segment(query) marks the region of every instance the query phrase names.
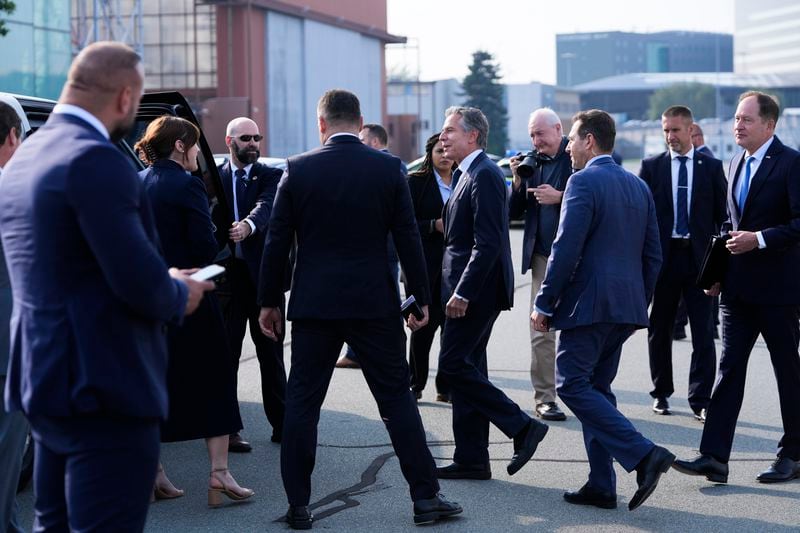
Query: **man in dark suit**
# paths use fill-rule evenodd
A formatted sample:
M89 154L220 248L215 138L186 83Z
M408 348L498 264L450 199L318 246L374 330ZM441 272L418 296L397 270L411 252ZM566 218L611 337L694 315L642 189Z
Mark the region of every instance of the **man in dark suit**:
M142 531L153 487L159 455L159 419L167 415L165 321L179 321L199 305L203 291L213 289L213 283L190 280L188 271L168 270L158 250L157 232L142 185L132 165L115 145L133 125L143 86L143 68L138 55L124 44L100 42L88 46L74 60L59 102L45 125L22 145L6 168L0 186L0 229L15 300L11 323L11 357L6 392L7 408L23 410L30 421L35 442L35 531Z
M6 412L3 391L5 387L9 355L9 323L11 318L13 298L3 250L0 245L0 472L4 472L0 479L0 530L12 533L20 533L25 530L18 523L16 495L28 430L28 424L22 412L18 410ZM24 133L20 116L10 103L0 100L0 176L3 168L20 145Z
M656 208L663 261L653 299L648 333L650 368L654 387L650 394L654 398L653 411L664 416L670 414L668 399L674 391L672 364L672 345L675 320L680 298L685 302L691 327L693 348L689 376L688 402L696 418L703 421L711 394L716 368L716 354L713 335L712 299L696 286L696 282L710 237L717 234L726 216L725 196L727 186L721 162L694 150L691 140L693 117L689 107L677 105L667 108L662 115L662 127L669 150L642 161L639 175L650 187Z
M389 433L414 502L414 522L420 525L461 512L461 507L440 497L434 462L426 444L424 428L409 386L409 369L405 357L405 341L396 286L387 269L387 236L392 234L412 292L422 307L424 318L408 318L409 327L416 329L427 322L428 287L423 254L408 188L398 159L363 145L357 136L363 121L357 96L344 90L330 90L321 97L317 109L321 148L288 159L288 167L279 184L263 256L259 289L261 331L276 341L284 331L281 306L287 258L294 240L297 247L288 315L292 322L292 362L287 391L286 414L281 455L281 471L289 505L286 521L295 529L309 529L313 521L308 509L316 453L317 427L321 408L341 346L346 341L359 353L363 372Z
M283 339L274 341L263 335L258 324L259 307L256 300L260 261L272 207L281 171L258 162L261 137L257 124L249 118L239 117L230 121L227 127L225 141L231 157L219 167L220 176L227 196L231 226L229 230L231 257L226 266L230 297L223 299L226 328L237 373L242 350L243 341L248 324L260 369L263 409L273 429L272 442L281 442L285 403L286 376L283 353ZM252 446L237 433L230 436L229 452L251 452Z
M800 306L800 153L784 145L774 134L780 111L777 102L772 96L751 90L741 95L734 120L734 140L745 150L733 158L730 165L727 201L729 218L724 227L730 232L727 247L731 254L724 280L708 292L715 295L720 289L723 326L723 347L717 381L711 400L697 458L690 461L676 461L675 468L684 473L704 476L711 481L725 483L728 476L728 464L738 416L742 403L749 356L758 336L762 336L768 348L777 382L784 432L778 444L777 460L756 478L763 483L787 481L800 476L800 370L798 313Z
M703 130L699 124L693 123L691 131L691 141L696 151L700 152L709 157L714 158L715 157L712 151L705 143Z
M359 132L359 139L366 145L386 153L390 153L388 149L388 135L384 127L379 124L364 124ZM391 274L398 284L397 286L399 292L399 281L400 267L396 249L390 235L387 241L389 264L389 269ZM347 344L345 353L336 364L336 368L360 368L359 358L352 348ZM404 175L407 175L407 168L401 160L401 167Z
M491 475L488 450L489 422L493 423L507 436L514 439L514 455L506 470L512 475L528 462L548 430L548 426L531 418L489 381L486 349L494 323L501 310L509 309L513 301L513 271L508 230L509 218L506 187L502 170L484 154L489 128L487 119L479 109L467 107L451 107L446 112L446 118L440 136L445 156L459 164L453 178L453 191L445 207L443 215L445 249L442 264L442 301L446 303L438 371L450 387L453 407L453 430L456 446L452 464L436 469L440 479L489 479Z
M675 455L644 438L616 407L616 398L610 387L617 372L623 343L636 329L647 326L647 305L654 292L661 261L655 206L646 184L614 162L611 156L615 135L615 125L612 117L603 111L591 110L575 114L568 145L573 167L582 170L572 175L564 192L561 221L548 264L547 273L530 319L539 331L551 328L561 330L556 362L559 396L582 423L590 469L588 482L578 491L564 493L564 499L571 503L616 508L616 483L612 457L628 472L636 470L638 488L628 505L632 511L646 500L655 488L661 474L669 469Z
M673 334L673 340L682 340L686 338L686 334L685 327L688 323L688 314L683 298L679 303L675 321L675 328ZM695 151L716 159L711 149L705 143L702 129L699 124L693 123L691 131L691 142L695 149ZM712 331L714 339L719 339L719 333L718 329L719 323L719 297L715 295L712 299L712 315L714 327Z
M534 299L541 286L552 244L558 227L562 195L568 179L572 172L570 158L566 151L567 139L563 134L560 118L551 108L541 108L530 114L529 131L532 144L538 155L533 175L523 180L517 172L523 156L511 158L510 168L514 177L509 205L511 219L525 218L522 257L522 275L531 270L531 313ZM556 403L555 377L555 332L539 332L530 327L531 351L530 378L534 390L535 414L545 420L564 421L566 416Z

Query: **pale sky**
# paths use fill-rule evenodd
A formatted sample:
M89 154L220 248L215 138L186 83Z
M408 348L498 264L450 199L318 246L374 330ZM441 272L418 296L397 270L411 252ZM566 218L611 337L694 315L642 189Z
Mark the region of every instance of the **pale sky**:
M404 51L395 49L396 44L387 48L387 73L402 64L415 78L419 62L420 79L425 81L448 78L464 78L474 50L484 49L493 54L505 83L527 83L533 81L554 84L556 79L555 36L559 33L617 31L651 32L671 30L684 30L732 33L734 28L734 0L672 0L664 1L642 0L570 0L545 2L537 0L388 0L388 32L409 37L409 45L418 45L419 55L415 47L410 46Z

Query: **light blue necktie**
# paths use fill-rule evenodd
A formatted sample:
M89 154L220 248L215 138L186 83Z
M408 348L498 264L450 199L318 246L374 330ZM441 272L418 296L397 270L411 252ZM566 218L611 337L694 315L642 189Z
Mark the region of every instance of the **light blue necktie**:
M751 179L751 164L755 159L754 155L747 158L745 166L745 173L744 180L741 186L738 201L740 214L743 211L744 205L749 191Z

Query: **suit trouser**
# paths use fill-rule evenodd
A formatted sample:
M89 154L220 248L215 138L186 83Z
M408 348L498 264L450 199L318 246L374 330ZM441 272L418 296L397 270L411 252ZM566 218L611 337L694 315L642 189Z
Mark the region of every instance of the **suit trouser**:
M662 268L654 293L648 332L649 353L651 376L654 386L650 396L667 398L674 393L672 354L674 324L679 302L682 294L688 313L692 339L692 349L689 377L688 401L693 410L698 411L708 406L714 381L716 366L716 352L713 335L712 299L696 286L697 272L691 248L687 241L683 247L671 244L668 262Z
M556 331L540 332L535 330L531 325L530 329L531 349L531 358L530 373L531 381L534 391L534 399L536 404L554 402L556 398L555 369ZM533 314L535 298L541 288L546 272L548 257L534 253L532 258L531 271L531 289L530 313Z
M423 391L428 381L430 353L436 331L444 324L444 311L438 297L434 297L435 301L429 305L429 319L426 325L410 334L409 363L411 371L411 389L417 391ZM436 373L435 384L437 393L448 394L449 389L440 372ZM439 279L432 288L431 294L438 296L441 292L441 283Z
M157 419L86 417L50 417L38 415L29 417L35 442L34 488L35 492L35 513L34 532L141 532L144 526L155 479L159 456L159 424Z
M6 377L0 375L0 473L0 526L0 531L14 533L24 531L18 521L16 495L22 463L22 459L28 432L28 422L21 411L5 412L4 392Z
M412 501L431 498L440 490L435 473L435 464L427 445L425 431L415 401L409 388L409 370L405 353L405 335L399 314L396 318L333 320L294 320L292 328L291 366L287 391L286 415L281 452L281 472L289 504L293 506L308 506L311 489L311 477L315 464L317 441L317 429L321 409L339 353L344 342L350 343L359 354L362 371L370 390L377 403L380 415L388 431L403 474L409 485Z
M400 288L399 284L400 266L399 261L395 260L394 261L390 260L388 264L390 275L391 275L396 287L398 298L400 298ZM348 343L346 347L345 357L356 363L360 362L359 356ZM426 380L427 378L427 372L426 374Z
M623 468L630 473L655 445L639 433L631 423L616 407L616 398L610 387L617 373L623 344L635 330L634 326L623 324L602 324L577 327L561 331L556 359L558 390L559 396L581 422L590 467L589 485L605 492L616 494L616 479L612 459L616 459Z
M500 313L493 306L484 304L479 300L469 304L465 317L454 319L446 318L442 334L442 347L439 360L439 369L450 389L453 411L453 432L456 445L453 461L462 464L487 464L489 460L488 445L490 422L496 426L508 437L513 437L522 431L531 420L515 403L489 381L486 349L494 323Z
M800 460L800 357L798 353L800 331L797 306L771 306L731 303L722 305L723 347L717 381L708 409L700 446L701 453L710 455L725 463L729 460L737 421L743 400L748 359L759 334L763 336L768 349L777 383L784 433L778 445L777 456Z
M251 338L255 346L260 372L263 408L266 416L272 427L274 435L281 435L285 411L286 375L284 357L283 340L273 341L263 334L258 323L260 308L257 303L256 290L246 263L240 259L234 259L229 262L229 276L231 287L231 297L224 310L226 327L234 361L234 367L237 375L246 328L248 324ZM285 316L283 302L281 308L282 316ZM283 331L285 331L285 320L282 320Z

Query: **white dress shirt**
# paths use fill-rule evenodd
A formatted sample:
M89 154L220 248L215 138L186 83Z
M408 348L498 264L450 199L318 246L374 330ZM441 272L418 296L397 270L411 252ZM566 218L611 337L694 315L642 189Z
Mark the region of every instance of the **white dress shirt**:
M107 139L111 139L107 129L99 119L83 108L70 104L59 103L54 106L52 113L72 115L83 120L92 126L102 135Z

